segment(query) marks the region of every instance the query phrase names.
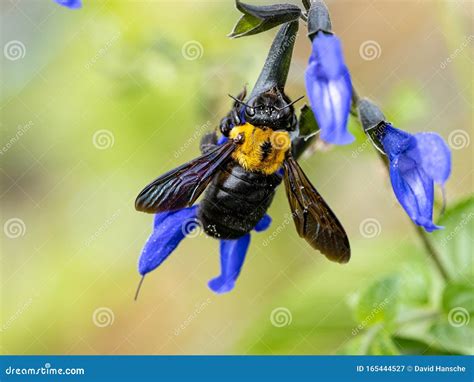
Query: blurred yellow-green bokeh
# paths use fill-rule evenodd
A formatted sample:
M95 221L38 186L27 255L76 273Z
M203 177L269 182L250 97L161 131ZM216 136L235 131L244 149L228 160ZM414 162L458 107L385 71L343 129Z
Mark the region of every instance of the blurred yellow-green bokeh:
M200 135L216 126L232 104L226 94L237 94L245 84L253 86L276 30L232 41L226 37L240 15L231 1L174 1L84 0L83 9L73 11L46 0L1 1L1 147L2 252L1 257L1 353L12 354L336 354L352 336L356 322L348 305L352 296L378 278L396 269L432 267L408 218L395 199L387 175L372 146L367 144L356 123L350 123L359 141L347 147L321 148L300 163L348 230L353 253L351 262L343 266L329 262L300 239L287 216L289 209L283 190L279 190L270 211L274 221L269 231L254 234L247 258L234 292L215 296L207 287L207 281L219 273L218 242L203 235L186 239L161 267L146 277L138 302L132 300L138 281L137 258L151 230L152 216L134 211L134 196L152 178L197 156ZM451 203L472 193L473 68L473 3L461 1L328 1L335 32L340 36L354 83L360 93L382 104L387 117L397 126L411 132L436 131L452 146L453 170L446 191ZM304 94L304 72L311 46L301 23L286 91L293 99ZM281 307L291 312L291 326L272 325L272 312ZM375 234L363 232L366 220L376 221ZM267 240L278 227L283 227L273 240Z

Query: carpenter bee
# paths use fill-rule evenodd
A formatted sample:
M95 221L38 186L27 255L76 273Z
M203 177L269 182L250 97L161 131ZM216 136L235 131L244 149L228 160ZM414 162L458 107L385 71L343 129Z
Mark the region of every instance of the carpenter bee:
M299 129L293 103L283 91L288 69L285 58L292 50L292 45L285 42L290 34L295 35L298 26L293 23L282 27L273 44L263 70L252 92L248 98L245 90L234 99L233 108L220 122L221 139L213 132L205 135L201 142L201 156L157 178L142 190L136 199L135 206L138 211L153 213L176 210L190 206L204 193L200 203L198 217L206 233L212 237L222 239L237 239L250 232L264 216L272 201L277 186L283 181L297 231L311 246L333 261L344 263L350 260L350 247L346 233L335 215L301 169L296 160L299 154L297 147ZM279 55L273 54L278 49Z

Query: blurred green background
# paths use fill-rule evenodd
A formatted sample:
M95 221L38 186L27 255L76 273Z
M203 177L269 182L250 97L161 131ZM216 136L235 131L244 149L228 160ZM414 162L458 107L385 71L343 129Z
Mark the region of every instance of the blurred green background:
M288 217L289 209L283 190L279 191L270 210L274 222L267 232L253 234L248 256L234 292L214 296L205 283L219 273L218 242L201 235L186 239L160 268L147 276L138 302L132 300L139 278L136 268L139 253L151 230L152 216L135 212L133 202L138 191L153 178L198 155L199 136L216 125L232 104L226 93L237 94L245 84L253 85L276 30L235 41L226 37L239 16L231 1L87 1L80 11L72 11L45 0L1 1L1 127L2 131L1 168L2 237L1 274L1 350L3 354L315 354L470 353L472 349L472 202L466 201L447 215L446 229L434 235L454 282L445 284L426 255L410 221L396 201L382 165L354 122L350 123L359 140L350 146L331 148L320 146L300 163L346 227L353 251L351 263L343 266L328 262L298 237ZM334 30L341 37L347 62L358 92L375 100L398 127L411 132L436 131L452 146L453 172L447 185L448 207L472 194L473 60L473 7L469 2L375 1L329 1ZM293 98L304 94L304 70L311 49L302 23L286 92ZM461 325L453 324L454 309L461 308Z

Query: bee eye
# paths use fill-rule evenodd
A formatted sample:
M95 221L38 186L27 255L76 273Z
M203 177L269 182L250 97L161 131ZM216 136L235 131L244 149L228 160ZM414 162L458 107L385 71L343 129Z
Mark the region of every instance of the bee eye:
M247 115L251 117L255 115L255 111L254 108L250 107L248 107L245 109L246 115Z

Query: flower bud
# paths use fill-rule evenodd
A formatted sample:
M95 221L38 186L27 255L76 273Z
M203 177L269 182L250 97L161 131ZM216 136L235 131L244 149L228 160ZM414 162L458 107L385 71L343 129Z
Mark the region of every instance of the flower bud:
M332 33L332 29L331 22L328 9L323 0L317 0L312 2L308 12L308 19L307 23L308 29L308 36L312 41L317 33L317 32L322 31L326 33Z

